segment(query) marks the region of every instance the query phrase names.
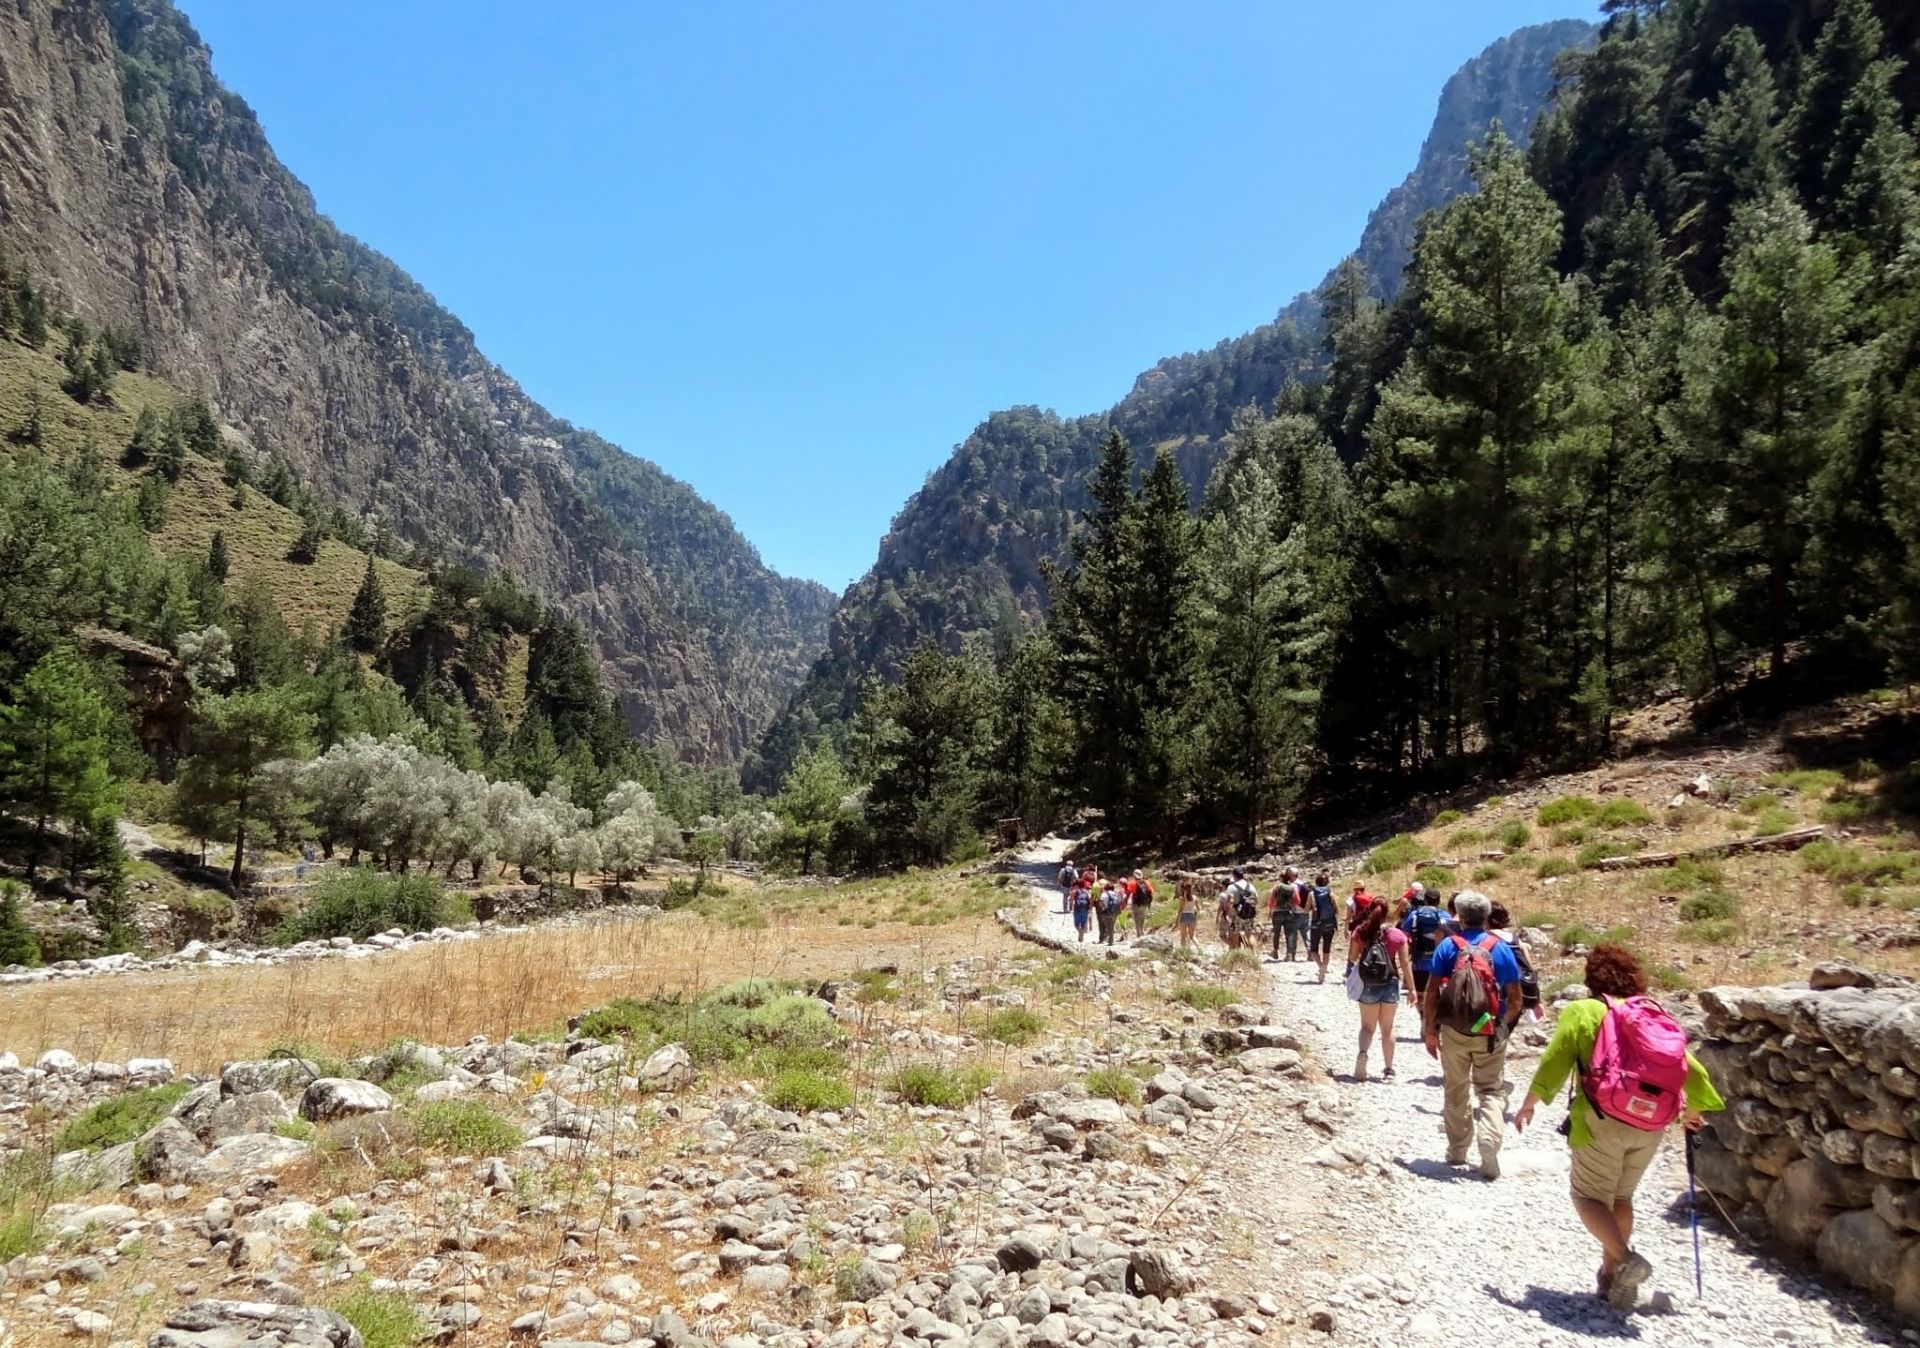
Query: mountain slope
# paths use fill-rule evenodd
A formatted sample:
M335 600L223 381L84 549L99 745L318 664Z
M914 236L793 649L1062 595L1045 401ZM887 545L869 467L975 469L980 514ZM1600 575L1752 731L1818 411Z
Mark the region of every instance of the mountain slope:
M548 413L478 351L468 330L392 262L336 230L274 154L250 108L213 78L208 50L168 0L23 0L0 9L0 226L7 247L90 323L136 329L158 374L202 395L264 455L282 458L319 494L431 555L506 571L585 623L632 728L707 763L736 759L821 649L831 597L822 587L773 574L723 514L677 479Z
M846 592L833 616L827 648L747 766L747 780L764 785L776 781L801 747L850 716L864 677L891 678L916 643L931 636L953 650L971 633L1007 634L1036 619L1047 605L1042 562L1063 557L1072 520L1085 501L1084 482L1110 429L1124 433L1143 456L1162 443L1171 446L1191 488L1198 493L1219 456L1220 442L1238 408L1270 404L1289 380L1317 378L1323 357L1319 303L1311 293L1295 298L1271 323L1209 349L1163 360L1141 375L1125 398L1106 413L1070 419L1030 406L991 414L903 507L881 544L875 566ZM1591 40L1595 28L1582 20L1569 20L1527 27L1495 43L1449 78L1415 169L1372 212L1356 252L1385 294L1396 292L1419 216L1468 186L1466 146L1498 118L1521 141L1551 92L1553 63L1561 52Z

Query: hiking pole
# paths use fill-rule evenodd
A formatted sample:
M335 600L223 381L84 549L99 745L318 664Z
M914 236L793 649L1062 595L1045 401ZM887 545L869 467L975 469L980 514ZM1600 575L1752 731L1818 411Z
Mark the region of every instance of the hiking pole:
M1699 1227L1700 1222L1695 1174L1695 1142L1693 1130L1684 1130L1685 1160L1688 1177L1693 1249L1696 1277L1696 1295L1698 1299L1704 1299Z

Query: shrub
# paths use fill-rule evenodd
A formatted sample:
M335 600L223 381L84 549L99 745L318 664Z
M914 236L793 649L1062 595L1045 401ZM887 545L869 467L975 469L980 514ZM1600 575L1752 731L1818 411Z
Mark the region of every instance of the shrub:
M1476 828L1463 828L1455 830L1449 834L1446 843L1450 850L1463 850L1479 846L1486 839L1484 832Z
M1736 807L1739 814L1752 816L1777 807L1780 799L1769 792L1757 792L1741 799Z
M1414 878L1423 884L1428 891L1436 895L1453 886L1454 882L1453 872L1447 868L1434 866L1420 868Z
M96 1104L70 1121L55 1134L51 1144L54 1154L80 1149L101 1150L136 1139L160 1122L192 1087L190 1083L183 1081L129 1091Z
M1581 847L1575 857L1580 867L1592 867L1609 858L1631 855L1637 846L1632 840L1616 839L1600 839Z
M1030 1043L1037 1038L1045 1027L1045 1021L1039 1014L1022 1007L1007 1007L999 1010L989 1017L982 1032L984 1037L995 1042L1018 1046Z
M1511 820L1501 825L1494 833L1494 838L1509 852L1518 851L1526 847L1531 839L1531 830L1523 820Z
M893 1088L907 1103L948 1109L962 1107L975 1101L992 1080L991 1073L977 1066L953 1070L938 1065L925 1063L906 1066L894 1077Z
M0 1260L10 1260L19 1255L35 1252L44 1245L49 1234L44 1220L47 1207L63 1195L52 1174L51 1156L44 1148L28 1147L0 1162Z
M1653 967L1649 972L1649 977L1653 985L1665 991L1682 991L1691 990L1694 986L1693 980L1684 971L1669 964L1661 964Z
M1137 1078L1121 1068L1108 1067L1091 1070L1082 1080L1090 1095L1108 1099L1124 1104L1136 1103L1141 1097L1141 1085Z
M1723 919L1735 916L1738 906L1736 898L1728 891L1713 889L1696 894L1684 900L1677 911L1683 921L1691 922L1712 919Z
M1574 861L1563 856L1550 855L1540 859L1535 866L1535 875L1540 878L1551 878L1575 873L1579 869Z
M1533 910L1521 915L1516 923L1517 927L1532 927L1551 930L1559 925L1559 918L1556 913L1546 910Z
M1362 869L1371 874L1381 874L1409 867L1419 860L1422 850L1421 845L1413 835L1402 833L1388 839L1371 850L1364 861Z
M1818 813L1819 821L1842 826L1853 826L1875 818L1879 812L1876 802L1869 797L1849 789L1835 794L1820 806Z
M711 1005L752 1009L766 1005L780 995L797 990L797 984L762 978L749 977L726 984L706 995L703 1000Z
M1241 972L1260 969L1261 959L1255 950L1242 947L1225 952L1220 958L1220 964L1223 970L1230 972Z
M1544 828L1562 824L1582 822L1593 818L1599 811L1600 807L1596 801L1584 796L1563 796L1540 806L1536 813L1536 822Z
M1854 883L1872 886L1920 881L1920 851L1889 851L1881 853L1869 853L1853 846L1822 839L1800 850L1802 868L1825 875L1839 884Z
M1591 828L1583 824L1564 825L1553 830L1550 840L1554 847L1578 847L1591 841L1595 835Z
M472 1156L497 1156L512 1151L526 1139L520 1129L485 1104L477 1101L447 1100L414 1105L410 1109L415 1139L423 1146L452 1154Z
M1737 928L1730 919L1711 919L1697 922L1684 923L1676 930L1681 939L1700 944L1715 945L1732 945L1738 938Z
M20 885L10 880L0 884L0 966L14 965L32 967L39 966L43 960L39 941L24 919L19 906Z
M1595 822L1603 827L1636 827L1653 823L1653 816L1647 809L1636 801L1622 797L1617 797L1606 802L1598 812Z
M1239 1002L1238 995L1231 989L1220 985L1191 983L1177 987L1170 995L1171 1000L1182 1003L1195 1010L1216 1009Z
M356 868L333 876L323 882L302 912L281 925L276 935L284 943L344 936L361 939L395 927L413 933L467 921L472 917L464 895L449 894L434 880L421 874L392 874Z
M1435 816L1428 827L1437 828L1448 827L1459 822L1465 818L1465 813L1457 809L1448 809L1442 811Z
M1503 871L1500 865L1492 863L1483 863L1476 866L1471 877L1473 882L1478 883L1497 879L1502 875Z
M407 1298L396 1292L378 1292L362 1287L336 1300L331 1307L358 1330L367 1348L409 1348L425 1335L427 1326Z
M1846 780L1845 775L1838 771L1827 769L1798 769L1771 773L1764 780L1765 785L1772 788L1789 790L1805 795L1818 795L1832 790L1842 785Z
M317 1128L311 1121L298 1117L283 1120L275 1125L273 1131L278 1136L305 1141L312 1141L317 1133Z
M1604 944L1619 945L1631 945L1638 932L1630 925L1617 925L1601 931L1583 922L1574 922L1559 926L1555 933L1564 950L1571 951L1575 946L1593 947Z
M775 1076L765 1092L766 1102L774 1108L794 1112L837 1111L847 1109L853 1102L853 1089L841 1078L819 1071L803 1069L788 1069Z
M1688 888L1708 888L1723 885L1726 881L1725 869L1718 863L1710 860L1684 858L1676 861L1664 874L1677 886Z

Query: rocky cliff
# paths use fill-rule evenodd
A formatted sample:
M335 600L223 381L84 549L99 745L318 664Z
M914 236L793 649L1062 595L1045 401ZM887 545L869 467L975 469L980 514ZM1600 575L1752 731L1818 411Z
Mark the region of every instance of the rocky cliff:
M747 766L747 780L766 785L776 781L799 748L849 718L865 676L892 677L911 648L929 636L956 650L966 634L1012 632L1040 616L1047 602L1041 563L1063 557L1073 517L1085 501L1083 483L1110 428L1123 432L1142 455L1168 444L1196 494L1219 458L1223 435L1239 408L1269 405L1289 380L1318 378L1323 357L1319 303L1310 293L1292 300L1271 323L1202 352L1168 358L1140 376L1127 396L1106 413L1069 420L1032 406L996 412L985 420L905 505L882 540L874 567L849 589L834 614L827 648ZM1432 129L1413 172L1374 210L1356 251L1385 295L1396 293L1418 217L1468 186L1466 146L1497 119L1522 143L1552 88L1554 61L1563 51L1591 40L1593 25L1572 20L1527 27L1495 43L1455 74L1442 91Z
M737 759L821 649L831 598L821 587L773 574L725 516L681 482L544 410L477 350L470 332L393 263L337 230L274 154L250 108L213 78L208 50L168 0L19 0L0 8L0 229L8 249L90 323L137 328L157 373L204 396L263 455L282 457L313 490L432 555L507 571L586 624L633 729L707 763Z

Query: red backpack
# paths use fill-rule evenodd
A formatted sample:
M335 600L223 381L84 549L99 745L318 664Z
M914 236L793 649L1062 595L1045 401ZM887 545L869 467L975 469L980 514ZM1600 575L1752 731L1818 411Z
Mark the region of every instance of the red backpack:
M1616 1002L1607 998L1607 1011L1598 1029L1591 1062L1582 1075L1582 1087L1591 1103L1601 1114L1645 1131L1661 1131L1674 1121L1684 1108L1684 1087L1688 1073L1686 1033L1675 1020L1650 997L1639 996Z
M1445 980L1437 1001L1438 1014L1453 1028L1463 1034L1492 1035L1496 1027L1500 1008L1499 990L1490 955L1498 938L1486 932L1478 942L1471 942L1456 932L1448 938L1457 949L1451 972Z

